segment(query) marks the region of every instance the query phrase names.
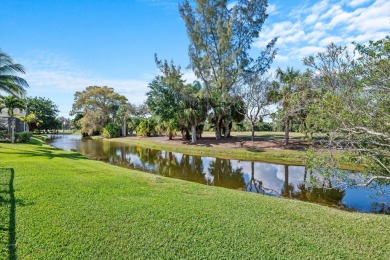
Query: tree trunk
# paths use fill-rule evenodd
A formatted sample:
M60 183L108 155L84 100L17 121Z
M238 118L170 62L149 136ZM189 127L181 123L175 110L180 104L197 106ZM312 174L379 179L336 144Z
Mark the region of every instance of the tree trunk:
M227 138L230 136L230 131L229 124L230 124L228 121L227 124L226 122L224 126L225 128L224 137Z
M195 144L197 139L196 138L196 125L191 125L191 133L192 139L191 143L194 144Z
M11 120L11 140L14 145L15 142L15 119L12 115Z
M218 116L216 121L215 124L215 132L216 140L220 140L221 138L220 128L220 124L221 116Z
M122 136L125 137L126 137L126 129L127 131L126 126L127 126L126 121L122 123Z
M8 132L6 133L10 134L12 130L12 121L10 117L8 119Z
M290 197L289 182L289 169L287 165L284 166L285 175L284 188L283 187L284 191L284 193L283 191L285 197L289 197L290 199L291 195Z
M285 126L285 145L288 145L289 143L289 117L286 117Z
M252 142L254 142L254 129L255 125L254 122L251 122L251 128L252 138Z
M172 140L173 138L173 133L171 132L168 133L169 140Z

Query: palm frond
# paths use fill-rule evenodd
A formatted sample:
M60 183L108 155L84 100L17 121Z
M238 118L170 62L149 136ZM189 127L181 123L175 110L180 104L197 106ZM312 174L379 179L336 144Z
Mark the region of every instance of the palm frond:
M0 68L0 75L8 74L19 73L25 74L25 70L23 65L19 64L8 63L4 65L1 65Z
M26 80L18 76L14 75L16 73L20 73L25 74L24 67L20 64L15 64L11 57L5 53L0 49L0 91L13 95L24 96L26 92L25 88L28 88L29 86Z

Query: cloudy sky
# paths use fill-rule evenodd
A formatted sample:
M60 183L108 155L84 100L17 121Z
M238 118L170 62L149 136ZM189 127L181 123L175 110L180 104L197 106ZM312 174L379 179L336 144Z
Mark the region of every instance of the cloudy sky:
M184 68L189 64L187 53L188 41L184 25L177 10L179 0L82 0L1 0L0 33L0 48L13 57L15 61L24 65L27 71L25 77L29 83L28 95L47 97L59 105L60 115L68 116L73 102L73 94L91 85L108 86L127 97L131 103L139 104L144 102L148 84L158 72L154 63L154 52L162 59L172 60ZM304 69L301 61L303 57L323 50L331 42L341 45L348 45L352 42L364 43L382 38L390 33L390 1L386 0L288 0L270 0L268 10L269 16L259 37L253 47L253 52L261 51L268 41L274 37L279 37L277 44L278 52L272 68L292 66ZM189 71L184 70L186 78L190 81L194 79L193 74Z

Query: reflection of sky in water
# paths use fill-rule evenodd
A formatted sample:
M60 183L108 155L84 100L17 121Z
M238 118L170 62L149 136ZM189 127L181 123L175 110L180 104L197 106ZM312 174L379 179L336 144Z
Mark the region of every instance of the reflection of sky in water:
M135 169L142 170L154 173L158 173L159 164L171 169L167 172L186 171L184 175L191 179L191 172L187 171L194 171L195 165L198 176L200 170L203 175L203 180L196 178L197 180L211 185L215 185L215 179L214 175L219 174L215 172L217 165L217 159L220 163L218 165L229 172L233 176L226 176L222 179L218 176L219 185L226 187L235 181L240 181L234 173L242 171L241 181L247 185L246 191L259 192L269 195L280 195L287 186L285 185L286 177L288 178L289 192L297 193L301 192L298 187L305 179L305 168L302 166L288 166L268 163L233 160L218 159L211 157L203 157L187 156L179 153L162 151L157 152L150 149L144 149L137 147L122 144L100 141L102 140L81 140L81 137L77 135L59 135L60 138L55 139L50 143L55 147L66 150L75 150L91 158L107 161ZM378 196L378 190L370 188L364 187L347 188L341 203L352 209L357 209L364 212L370 212L374 203L387 203L387 208L390 203L390 185L383 188L384 194ZM316 190L311 196L321 196L322 199L327 196ZM147 157L146 161L137 154L140 152ZM363 178L358 174L351 178L357 180ZM321 179L318 173L313 173L314 177ZM333 179L332 184L337 186L337 180ZM191 167L186 167L187 161ZM306 173L308 181L310 174ZM121 163L122 158L126 161ZM305 184L306 190L309 185ZM214 163L214 167L209 166ZM225 184L220 182L225 180ZM169 163L172 159L173 164ZM288 174L285 173L287 168Z
M280 192L284 185L285 179L285 166L283 165L272 164L268 163L254 162L254 169L253 176L255 180L261 180L265 188L276 191ZM303 182L304 178L304 167L300 166L288 166L289 176L288 174L289 180L287 181L295 187L294 191L297 191L297 185ZM245 182L247 183L251 180L252 176L252 169L251 162L246 161L242 161L232 160L232 166L235 168L242 168L244 174Z
M342 201L347 206L352 209L357 209L364 212L370 212L372 209L373 203L378 203L379 205L386 204L388 208L390 205L390 186L384 187L379 187L375 189L369 186L370 187L350 187L346 189L346 193Z
M207 180L207 183L213 183L214 179L214 176L210 173L209 168L210 162L215 162L216 160L215 158L209 157L202 157L202 162L205 175L205 179Z

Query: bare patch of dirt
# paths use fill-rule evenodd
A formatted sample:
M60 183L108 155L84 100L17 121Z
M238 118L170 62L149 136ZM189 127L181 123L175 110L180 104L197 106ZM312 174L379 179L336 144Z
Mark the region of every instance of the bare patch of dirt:
M149 137L137 137L135 136L130 138L142 139L147 138L155 142L163 144L178 145L188 145L200 147L208 147L224 149L229 148L242 148L253 151L260 151L265 149L284 150L306 150L310 145L306 142L302 140L296 139L291 139L289 142L290 144L286 146L284 144L284 139L260 138L255 138L255 141L252 142L250 137L237 137L223 138L217 141L214 137L206 136L208 137L203 137L195 144L191 144L191 140L184 140L180 137L176 137L172 140L169 140L167 136Z

